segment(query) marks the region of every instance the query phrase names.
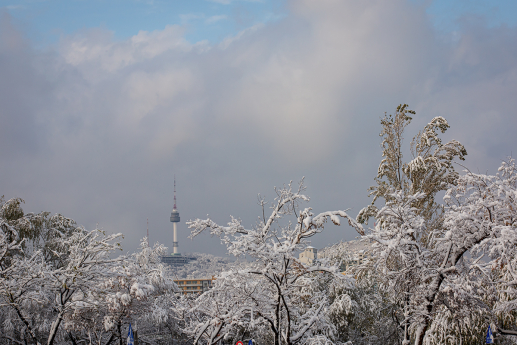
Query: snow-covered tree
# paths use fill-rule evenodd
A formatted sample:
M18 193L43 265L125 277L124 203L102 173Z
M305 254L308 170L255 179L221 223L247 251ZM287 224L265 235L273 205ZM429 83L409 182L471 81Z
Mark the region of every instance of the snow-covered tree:
M341 241L325 248L318 250L318 260L325 259L334 264L339 264L341 269L352 275L357 279L355 285L351 288L326 289L325 283L321 287L325 289L331 300L340 299L348 303L335 304L329 314L331 321L336 329L337 337L340 341L350 341L357 345L400 345L401 332L396 313L398 308L388 293L379 286L376 274L360 265L371 257L371 244L367 241L354 240L345 242Z
M24 339L29 336L29 341L38 342L39 338L38 330L43 323L43 319L38 317L40 313L36 314L36 318L31 316L27 309L42 311L40 305L47 302L46 292L39 288L45 281L44 271L46 265L41 254L36 252L32 257L24 257L22 246L23 242L19 240L19 235L17 229L11 225L8 219L0 216L0 295L2 299L2 306L7 307L3 314L4 337L16 342L15 338ZM8 202L3 205L8 207L13 204Z
M467 153L463 145L454 139L443 144L438 132L444 133L450 126L443 117L434 117L413 139L410 145L411 160L405 163L403 159L403 148L404 130L410 123L412 119L408 114L415 115L414 111L408 109L408 104L402 104L397 107L395 115L386 115L381 121L382 129L380 135L383 139L381 146L383 150L383 158L379 166L376 178L377 185L370 187L370 194L373 198L372 205L363 209L356 219L361 223L368 223L368 218L377 215L378 209L374 204L379 198L387 202L391 200L393 192L401 192L406 196L424 193L420 198L413 200L417 213L423 217L425 222L429 223L428 228L439 227L443 219L441 215L442 207L435 201L438 192L447 190L450 186L455 184L458 177L453 165L455 159L463 160Z
M53 252L60 264L57 268L44 273L49 277L45 286L50 292L53 301L52 308L58 313L52 324L47 343L49 345L53 343L59 327L65 316L78 301L74 297L81 297L99 288L101 283L111 274L110 269L114 262L108 256L114 251L120 248L120 243L114 242L121 234L107 235L99 230L91 231L78 231L69 237L63 237Z
M515 328L516 287L515 270L517 231L516 213L517 181L516 167L513 159L503 163L497 175L485 175L468 172L456 179L456 186L450 187L445 196L446 205L442 227L429 229L424 217L415 206L427 196L423 193L405 195L403 191L394 191L386 205L376 215L376 225L367 232L363 239L374 241L372 264L378 274L379 284L393 295L404 301L403 307L404 343L409 344L412 338L415 344L432 344L445 343L448 336L452 343L461 342L465 336L465 328L461 324L472 326L490 322L503 334L511 334L516 332L501 328L501 321L512 321Z
M375 272L379 285L399 308L393 315L402 322L404 343L409 343L415 315L420 313L412 309L412 304L419 287L426 284L427 274L436 266L440 256L436 251L436 235L444 230L445 212L444 206L436 201L437 194L457 184L459 176L452 165L455 159L463 160L466 153L464 146L454 140L444 144L439 137L439 132L443 133L450 127L443 117L436 117L413 138L410 148L412 159L405 163L403 159L403 144L404 130L412 119L409 115L416 114L404 104L399 106L394 116L386 116L381 120L382 130L380 134L382 138L383 159L380 163L376 179L377 185L370 187L371 193L374 197L372 204L361 211L356 220L361 223L367 223L369 217L376 217L375 225L363 239L374 242L373 260L363 266L363 270ZM380 210L374 204L380 198L386 203Z
M99 340L104 339L106 345L115 340L120 344L124 343L125 337L122 327L129 322L142 325L152 318L150 314L163 312L163 307L155 303L155 298L172 293L177 289L161 260L161 256L166 255L168 249L159 243L150 248L146 238L144 238L138 251L129 256L124 256L116 259L103 280L98 282L98 286L89 290L82 300L77 300L74 309L67 319L69 328L80 332L88 324L88 329L95 332L95 338ZM139 336L143 336L141 331Z
M87 231L83 228L76 226L74 221L60 215L51 216L47 213L25 215L20 207L21 199L12 199L2 204L0 219L0 253L4 254L0 261L0 296L8 310L5 314L4 326L8 331L17 328L18 335L22 340L38 344L44 343L53 344L59 335L60 327L66 315L76 303L76 299L95 289L109 273L109 269L113 262L108 256L120 246L116 241L120 234L106 235L100 230Z
M292 183L282 188L275 189L277 196L271 206L271 215L266 219L266 201L260 198L263 216L253 228L247 229L242 225L240 220L232 217L227 226L221 226L209 219L204 220L198 219L187 223L192 230L191 238L208 229L212 235L218 235L227 247L229 253L237 257L246 255L253 260L248 267L227 272L218 277L212 290L200 297L195 310L202 308L203 321L195 323L192 328L197 344L202 339L210 345L227 336L232 336L238 332L247 332L252 334L255 329L267 330L274 344L289 344L304 343L315 337L332 339L335 331L329 319L328 313L332 306L328 295L318 288L319 283L326 277L328 283L336 287L350 284L350 279L340 274L337 265L332 266L324 262L311 266L306 266L297 259L296 253L305 249L308 244L308 239L321 232L326 221L330 219L333 223L339 225L341 216L357 227L361 227L343 211L330 211L315 215L310 208L301 209L300 204L310 199L302 193L305 188L302 181L297 190L293 190ZM284 217L294 216L294 221L287 221ZM344 300L336 299L335 303L344 303Z
M458 264L468 251L472 258L468 262L465 272L471 286L478 286L482 279L487 283L482 286L480 293L489 293L491 301L485 297L484 302L489 304L492 308L491 321L500 334L517 335L517 331L506 330L500 326L509 325L516 328L517 293L517 168L513 159L507 161L503 161L496 175L475 174L468 172L458 180L458 184L449 190L444 198L447 204L448 208L445 220L445 230L438 245L436 250L447 250L448 256L448 262L444 264L444 269L457 270ZM440 282L439 278L435 278L436 284Z

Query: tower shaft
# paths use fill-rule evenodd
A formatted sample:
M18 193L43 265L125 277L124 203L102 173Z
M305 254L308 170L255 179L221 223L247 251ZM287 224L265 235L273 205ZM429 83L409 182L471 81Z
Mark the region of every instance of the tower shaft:
M173 224L173 254L177 254L178 253L178 249L177 232L177 224L175 221Z
M177 229L177 223L180 222L180 218L179 213L177 209L176 202L176 190L175 177L174 179L174 202L173 211L172 209L170 220L173 224L173 255L178 255L178 248Z

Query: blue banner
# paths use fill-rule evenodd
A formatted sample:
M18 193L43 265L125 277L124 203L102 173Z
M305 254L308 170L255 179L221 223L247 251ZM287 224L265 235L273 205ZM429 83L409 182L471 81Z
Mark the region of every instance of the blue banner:
M129 327L127 341L127 345L134 345L134 336L133 331L131 326L131 322L129 325Z
M488 327L486 338L486 344L493 344L494 342L494 340L490 325Z

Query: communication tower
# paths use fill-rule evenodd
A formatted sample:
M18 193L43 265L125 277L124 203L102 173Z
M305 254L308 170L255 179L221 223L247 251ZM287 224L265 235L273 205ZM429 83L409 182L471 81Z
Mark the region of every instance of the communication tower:
M177 227L177 223L180 223L180 218L179 213L177 209L176 198L176 188L175 177L174 179L174 204L173 209L171 213L170 220L173 224L173 252L169 255L164 256L161 258L163 263L165 263L173 267L177 267L185 265L191 261L196 260L196 258L191 256L182 256L178 251Z

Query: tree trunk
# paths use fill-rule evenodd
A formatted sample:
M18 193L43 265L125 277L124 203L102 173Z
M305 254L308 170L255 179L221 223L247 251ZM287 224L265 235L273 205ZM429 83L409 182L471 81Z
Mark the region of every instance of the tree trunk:
M70 339L71 340L73 345L77 345L77 344L74 337L73 336L71 332L68 332L68 335Z
M117 324L117 328L119 339L119 345L123 345L123 340L121 332L121 320L119 319Z
M276 306L275 311L276 320L273 321L277 324L273 325L272 323L271 328L274 333L274 344L277 345L282 345L281 342L281 328L280 330L281 323L281 319L280 321L281 316L281 312L280 303L281 303L280 299L280 295L278 295L277 298L277 302Z
M52 324L51 330L50 331L48 340L47 345L53 345L58 330L61 322L62 322L64 314L64 309L62 309L59 313L56 319Z
M113 332L112 332L109 339L108 340L105 345L110 345L113 340L115 336Z
M404 338L402 344L403 345L410 345L409 326L410 326L409 321L409 288L406 292L406 294L404 302Z
M30 324L25 318L22 314L20 309L13 303L9 305L16 311L16 312L21 321L24 323L29 334L33 340L38 345L40 345L40 343L36 336L36 335L33 329ZM27 341L24 336L24 342L27 343Z

